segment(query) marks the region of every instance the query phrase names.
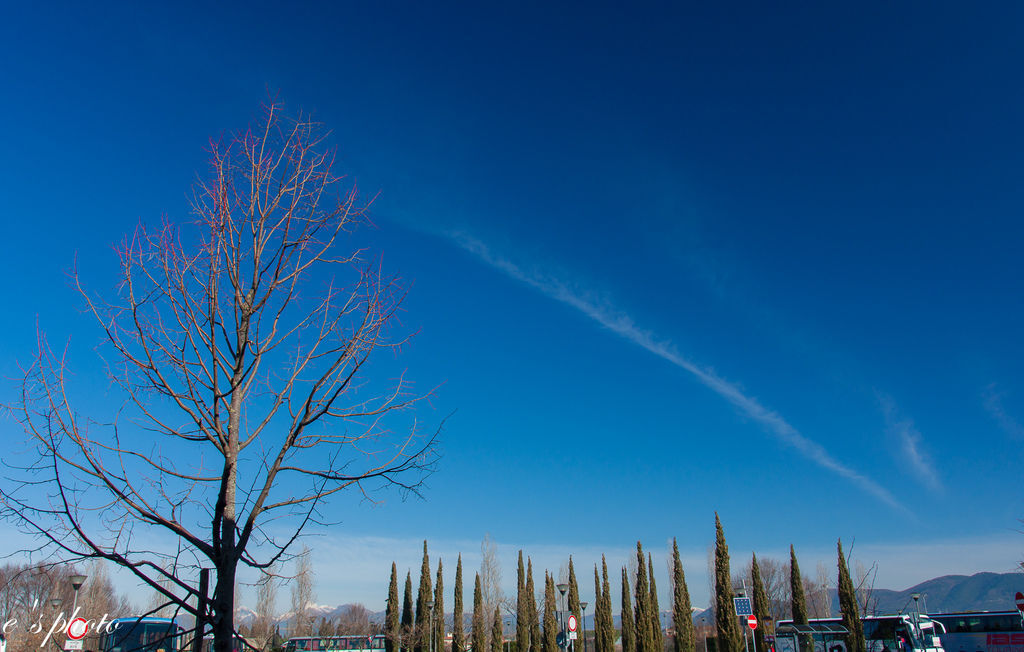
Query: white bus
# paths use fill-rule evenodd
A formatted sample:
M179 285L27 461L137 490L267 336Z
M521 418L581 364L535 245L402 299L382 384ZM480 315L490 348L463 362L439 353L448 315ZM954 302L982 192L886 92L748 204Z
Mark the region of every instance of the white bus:
M340 636L327 636L295 637L288 639L285 645L285 652L377 652L384 649L385 636L381 635L368 636L362 635L344 635Z
M947 652L1024 652L1024 628L1020 611L1005 611L1003 612L963 612L944 614L929 614L930 618L942 624L946 632L941 635L943 646Z
M900 615L862 617L862 622L867 652L944 652L940 636L944 631L943 626L925 615L899 614ZM799 643L800 638L813 642L813 652L846 652L846 631L840 618L811 619L808 625L794 625L791 620L779 621L775 636L776 652L811 652L810 647Z

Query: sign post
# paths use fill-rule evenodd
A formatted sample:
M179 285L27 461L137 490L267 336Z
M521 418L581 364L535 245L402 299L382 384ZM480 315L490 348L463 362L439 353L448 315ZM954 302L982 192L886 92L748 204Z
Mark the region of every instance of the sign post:
M734 597L733 599L735 612L738 617L749 617L753 615L752 602L751 598L747 597ZM743 634L745 650L747 650L747 637L746 630L744 630ZM754 652L756 652L756 642L754 642L755 647Z

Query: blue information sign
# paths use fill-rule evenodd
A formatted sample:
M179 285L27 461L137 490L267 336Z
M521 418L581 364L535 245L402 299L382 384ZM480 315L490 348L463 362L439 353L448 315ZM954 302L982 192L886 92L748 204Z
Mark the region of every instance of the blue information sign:
M737 616L748 616L753 615L752 602L750 598L746 597L734 597L734 607Z

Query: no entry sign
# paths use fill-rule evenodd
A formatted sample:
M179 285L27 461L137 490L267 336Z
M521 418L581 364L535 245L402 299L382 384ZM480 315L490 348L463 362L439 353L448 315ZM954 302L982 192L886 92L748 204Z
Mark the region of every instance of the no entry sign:
M1024 593L1017 592L1015 596L1016 607L1020 612L1024 613Z
M755 630L758 624L756 616L750 614L747 618L747 623L750 629Z

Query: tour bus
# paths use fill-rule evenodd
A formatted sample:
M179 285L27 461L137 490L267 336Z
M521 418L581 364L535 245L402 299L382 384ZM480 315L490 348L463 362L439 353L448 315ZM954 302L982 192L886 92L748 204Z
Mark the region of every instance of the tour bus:
M943 614L928 614L931 619L944 625L945 633L941 635L943 646L947 652L1024 652L1024 630L1021 613L1017 611L1005 611L1001 612L963 612Z
M295 637L288 639L285 645L285 652L375 652L385 648L385 637L381 635L368 636L362 635L344 635L341 636Z
M862 622L867 652L945 652L940 638L944 632L943 625L924 615L898 614L898 615L862 617ZM811 619L808 625L794 625L791 620L779 621L776 631L776 652L811 652L799 643L799 639L813 640L815 652L846 652L845 637L846 631L840 618Z
M257 649L242 637L236 635L233 637L232 646L232 652L245 652ZM214 636L210 634L204 636L201 648L201 652L213 652L214 648ZM189 648L182 651L189 652Z
M182 636L183 629L171 619L150 617L129 617L112 620L108 634L105 628L99 639L98 652L181 652Z

